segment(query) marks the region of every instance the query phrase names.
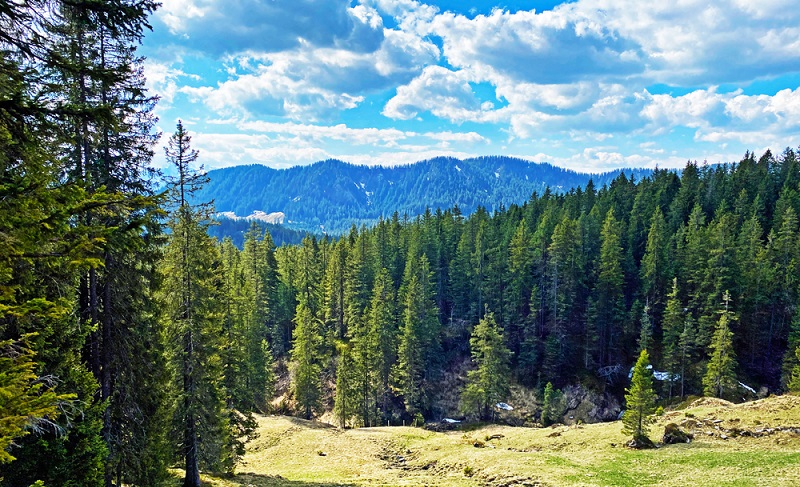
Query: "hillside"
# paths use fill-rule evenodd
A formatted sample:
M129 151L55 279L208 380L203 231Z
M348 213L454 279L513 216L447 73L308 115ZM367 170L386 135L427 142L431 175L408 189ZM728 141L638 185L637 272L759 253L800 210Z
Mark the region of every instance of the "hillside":
M556 193L586 185L591 178L598 189L619 175L619 171L593 175L574 172L547 164L541 164L508 157L483 157L465 160L439 158L399 167L373 167L353 165L336 160L327 160L307 166L278 170L258 165L238 166L208 172L210 181L196 196L199 201L214 200L217 211L246 216L256 211L285 213L287 226L299 229L337 233L346 230L354 223L373 223L381 216L389 216L396 211L414 216L423 213L427 207L446 209L458 205L464 214L470 214L480 205L491 211L505 205L526 202L534 192L543 193L547 188ZM651 171L645 170L624 170L639 179Z
M626 447L620 421L588 425L557 425L547 428L517 428L497 425L466 426L461 430L441 432L402 426L341 430L322 423L277 416L259 417L259 437L252 442L236 475L228 479L208 478L209 484L219 487L252 486L358 486L363 485L516 486L613 485L617 486L652 485L668 486L705 485L799 485L800 475L796 467L800 461L800 396L778 396L736 405L721 400L704 398L689 403L685 409L666 412L651 429L650 438L660 441L666 424L674 423L695 436L691 443L664 445L655 450L632 450Z

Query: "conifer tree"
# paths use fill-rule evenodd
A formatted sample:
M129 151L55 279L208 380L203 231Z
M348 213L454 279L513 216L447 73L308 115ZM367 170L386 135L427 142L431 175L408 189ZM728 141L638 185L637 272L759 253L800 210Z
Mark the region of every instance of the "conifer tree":
M541 422L545 427L560 421L560 416L563 411L563 393L559 390L555 388L551 382L548 382L544 388L542 409L541 416Z
M386 268L382 268L376 276L369 313L369 332L373 336L356 345L356 349L364 346L365 352L359 359L360 364L368 365L368 359L372 357L366 348L377 341L375 361L374 367L377 373L376 393L380 398L376 397L375 406L380 405L384 416L388 415L389 403L389 391L391 372L397 358L397 326L396 295L390 274ZM368 401L366 397L369 392L364 389L365 404L362 414L367 418ZM369 385L369 381L365 381L365 385ZM366 376L366 372L359 375Z
M667 291L668 279L668 245L666 233L666 222L659 206L653 214L647 238L646 249L641 264L641 271L642 293L651 307L657 310L663 310L662 298Z
M165 433L165 380L163 360L158 306L154 303L155 275L153 262L158 259L159 227L149 164L155 139L152 110L156 99L146 93L141 60L134 52L158 3L151 0L107 2L81 0L69 2L31 2L0 8L3 27L3 66L10 46L16 59L25 60L19 76L29 76L24 88L33 98L14 108L14 102L26 99L9 95L11 84L1 81L4 119L37 124L37 137L48 145L48 162L58 164L58 179L42 187L54 191L54 202L64 197L63 188L73 193L51 208L68 217L71 227L81 233L83 242L64 238L78 253L94 247L91 261L73 260L79 269L75 314L81 322L61 346L62 353L39 354L44 366L40 370L58 376L63 387L74 390L85 407L73 420L62 415L57 421L65 434L42 433L35 442L20 444L20 458L10 482L25 483L26 476L39 475L37 464L48 462L62 484L97 485L97 470L108 487L116 476L118 482L148 483L166 476ZM77 214L77 187L94 201ZM71 341L86 338L82 358L72 357ZM77 372L84 363L95 378L95 385ZM48 274L56 281L57 258L51 258ZM49 228L60 228L59 218L38 223ZM19 15L27 26L17 31L12 17ZM14 132L12 141L20 142L24 133ZM84 445L79 453L68 445ZM58 293L68 300L65 286ZM54 342L47 332L41 340ZM92 330L88 335L76 330Z
M602 228L599 268L596 290L597 327L599 335L601 356L599 361L600 365L607 365L619 356L619 350L618 343L621 331L620 318L624 314L623 285L624 276L622 267L623 257L621 243L621 232L613 210L609 210Z
M247 411L258 410L265 411L267 398L272 395L274 378L272 370L273 364L271 349L268 339L270 335L271 310L274 290L274 259L272 245L268 232L262 235L260 228L254 221L245 236L243 252L244 277L247 281L249 289L245 331L243 338L245 353L245 382L249 393L245 403L237 405L239 409Z
M337 345L338 362L336 370L336 385L333 412L339 424L339 428L346 428L351 422L353 417L357 415L360 406L361 394L361 383L362 378L354 365L353 355L349 344L340 341Z
M164 275L166 312L170 327L169 336L173 337L173 360L179 392L175 417L177 427L181 437L180 452L185 464L184 487L198 487L200 483L199 469L230 472L244 449L238 439L241 425L231 423L238 417L229 410L228 395L223 383L223 364L221 352L224 345L222 329L223 311L221 276L217 270L221 261L216 244L206 232L211 210L209 204L192 205L191 197L208 178L191 167L199 155L191 146L191 139L180 121L166 148L167 159L176 166L177 174L172 181L171 198L174 209L169 225L171 232L165 253Z
M405 401L407 413L413 414L426 411L429 406L429 380L437 373L434 366L439 358L439 346L438 337L440 325L433 301L430 269L427 257L416 253L413 244L410 249L403 292L402 326L400 332L398 350L398 362L395 369L396 382Z
M301 299L296 311L291 356L293 364L293 390L295 399L303 414L306 419L311 419L314 411L318 408L321 395L321 376L320 353L321 337L319 324L304 300Z
M462 409L466 412L477 413L481 419L490 419L494 404L504 399L509 391L508 386L510 378L510 372L509 363L511 354L505 344L503 335L492 313L487 312L473 331L470 341L472 360L477 369L468 371L467 382L462 395Z
M623 418L623 434L632 435L634 441L638 444L646 444L650 443L648 436L649 427L653 421L652 415L655 410L656 395L653 388L653 373L647 368L650 364L647 350L642 350L632 372L631 384L625 396L626 408Z
M544 368L549 378L557 375L559 370L569 363L570 350L569 344L565 338L570 331L568 325L572 321L571 310L577 296L577 290L579 266L578 257L578 245L579 239L577 223L566 214L561 222L557 224L553 232L551 244L548 248L549 263L548 270L550 289L548 298L550 315L547 321L548 329L548 337L544 360Z
M44 383L38 382L34 369L36 364L33 359L34 353L26 342L26 337L21 341L15 342L11 340L0 341L0 411L0 464L11 462L15 459L7 450L14 439L29 433L26 429L32 422L54 415L59 397L51 388L46 388ZM69 396L62 399L71 399Z
M723 296L725 308L720 312L720 316L710 345L709 360L703 380L704 391L705 395L721 398L730 393L737 387L736 370L737 364L733 347L733 334L730 328L730 324L735 318L733 312L729 310L730 296L727 290Z
M507 304L506 323L505 327L509 336L509 343L514 353L518 355L520 351L520 344L524 338L524 326L529 310L529 301L531 294L533 263L530 235L524 219L519 223L509 244L508 273L508 280L509 288L506 294Z
M665 369L670 375L671 379L684 372L682 366L685 362L681 345L681 335L685 326L683 312L678 294L677 278L673 278L673 282L672 289L668 295L662 326L663 334L663 361ZM671 398L673 393L673 380L669 380L667 384L669 397Z

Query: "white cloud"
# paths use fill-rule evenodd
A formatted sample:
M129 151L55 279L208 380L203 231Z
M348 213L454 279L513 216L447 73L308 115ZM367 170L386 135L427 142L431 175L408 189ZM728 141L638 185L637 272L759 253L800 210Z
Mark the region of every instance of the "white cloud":
M170 0L161 6L161 9L156 13L168 27L173 32L179 32L185 29L188 22L195 18L203 17L210 6L201 6L197 5L194 0Z
M468 147L489 142L486 138L474 132L406 132L395 129L357 128L348 127L342 124L332 126L290 123L275 123L259 121L240 121L230 119L211 121L211 130L191 131L193 147L200 151L200 161L209 169L245 164L258 163L277 168L306 164L333 157L360 164L377 165L408 164L436 156L471 157L474 153L466 151ZM354 154L346 150L342 152L330 150L331 142L343 144L347 147L360 146L369 148L368 153ZM243 132L234 134L218 133L212 129L217 125L235 126ZM450 147L451 142L457 144L460 148L455 150ZM195 127L191 122L186 126Z
M331 126L290 123L274 123L259 121L244 121L236 124L240 129L244 130L278 134L285 134L303 138L309 140L321 141L326 139L360 145L393 145L401 141L418 135L412 132L405 132L395 129L388 129L366 128L360 129L348 127L343 124Z
M480 102L473 92L470 82L469 74L465 71L452 71L440 66L429 66L424 69L421 74L407 85L398 87L396 96L389 100L383 110L384 115L391 118L406 120L414 118L420 111L428 111L437 117L459 122L478 118L477 113L482 111Z
M673 155L665 142L676 133L691 132L701 158L726 160L738 147L798 145L800 89L794 86L776 93L752 94L754 79L768 80L797 72L800 61L800 13L795 0L747 0L652 2L641 0L579 0L542 12L497 9L486 15L459 15L416 0L269 0L169 0L156 16L178 35L169 40L204 60L219 60L222 82L182 87L190 64L147 62L148 87L162 95L160 111L187 98L202 103L218 116L234 117L240 130L262 138L223 139L235 145L233 159L250 162L250 157L279 164L334 156L344 144L366 148L354 161L373 161L377 154L399 153L394 162L431 151L451 155L451 144L467 154L471 143L494 147L486 135L449 129L448 124L477 124L507 133L511 149L547 142L556 152L554 162L573 167L628 165L683 165L692 154ZM314 123L337 119L342 111L357 109L363 126L376 114L372 102L384 116L414 130L356 128ZM223 162L223 146L210 151ZM537 145L535 151L542 155L549 150ZM671 87L681 95L667 94Z
M323 2L312 0L169 0L156 15L173 33L180 34L181 43L216 57L250 50L277 52L295 48L303 43L319 47L335 47L372 52L381 44L383 35L380 16L372 8L360 5L351 7L348 0L327 0Z

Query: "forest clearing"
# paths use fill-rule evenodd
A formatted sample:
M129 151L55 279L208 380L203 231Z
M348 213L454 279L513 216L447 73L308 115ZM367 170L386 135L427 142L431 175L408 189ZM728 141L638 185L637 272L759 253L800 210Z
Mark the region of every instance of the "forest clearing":
M628 438L622 432L621 422L535 428L524 428L484 424L443 432L411 427L380 427L342 430L323 423L280 416L258 416L259 437L252 442L233 478L203 478L210 485L219 487L404 485L471 486L657 485L664 486L707 485L730 486L800 485L800 396L784 395L735 405L721 399L705 398L688 401L686 408L665 412L651 429L651 438L660 440L666 424L673 423L695 436L691 443L666 445L650 450L634 450L623 446Z

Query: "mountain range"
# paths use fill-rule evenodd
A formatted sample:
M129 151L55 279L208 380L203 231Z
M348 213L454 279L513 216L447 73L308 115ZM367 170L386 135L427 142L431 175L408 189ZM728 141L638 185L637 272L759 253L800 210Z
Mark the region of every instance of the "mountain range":
M375 223L380 217L390 217L395 211L414 217L428 209L457 207L465 214L470 214L480 205L490 211L515 203L520 204L530 199L534 192L542 193L548 189L556 193L567 192L571 189L585 186L590 179L598 189L623 173L638 179L652 173L646 169L627 169L595 174L581 173L548 164L501 156L488 156L470 159L436 158L407 165L391 167L355 165L332 159L286 169L274 169L260 165L246 165L208 171L209 183L195 195L198 201L214 200L217 212L225 213L222 218L271 215L288 227L318 233L338 234L355 225Z

